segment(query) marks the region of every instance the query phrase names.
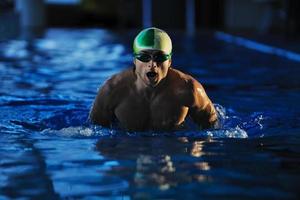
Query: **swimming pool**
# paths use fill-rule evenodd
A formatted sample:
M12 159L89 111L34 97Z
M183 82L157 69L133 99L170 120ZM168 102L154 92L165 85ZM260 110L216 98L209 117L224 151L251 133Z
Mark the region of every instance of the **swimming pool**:
M86 198L139 199L298 199L300 195L297 183L300 179L300 117L299 104L300 96L299 63L222 42L214 38L213 34L201 33L193 38L189 38L178 32L171 34L174 44L173 66L194 76L204 85L208 94L216 105L223 122L223 129L203 131L190 130L172 133L149 132L145 133L132 133L94 126L88 123L87 118L89 110L98 88L108 77L131 65L131 43L137 31L120 32L101 29L48 29L44 37L31 40L8 40L0 42L0 199L20 198L53 199L67 198L76 199Z

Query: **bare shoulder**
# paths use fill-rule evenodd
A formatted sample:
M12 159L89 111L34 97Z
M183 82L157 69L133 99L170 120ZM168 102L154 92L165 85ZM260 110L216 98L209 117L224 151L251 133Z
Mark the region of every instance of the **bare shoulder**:
M101 89L102 91L106 93L110 93L116 90L118 90L122 88L127 87L134 82L135 77L133 72L132 69L127 69L123 71L112 76L107 80L106 80Z
M183 87L182 89L185 89L191 92L193 92L197 90L203 90L203 88L200 82L198 82L195 78L188 74L184 73L179 70L178 70L171 68L170 71L170 76L171 82L173 82L176 84L178 84L177 87L179 86L180 88Z
M205 90L199 81L198 81L193 77L191 75L187 74L175 69L170 69L170 74L172 82L172 87L187 103L187 105L198 107L202 107L209 103L210 101L207 95Z
M132 82L133 82L135 77L133 72L132 69L127 69L110 77L104 84L105 85L112 88L117 87L120 85L128 84Z

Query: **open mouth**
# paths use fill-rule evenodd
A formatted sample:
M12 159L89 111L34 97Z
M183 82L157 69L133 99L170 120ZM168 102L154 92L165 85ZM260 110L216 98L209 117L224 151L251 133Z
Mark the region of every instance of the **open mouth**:
M152 79L156 77L157 75L157 73L155 72L150 72L146 73L147 77Z

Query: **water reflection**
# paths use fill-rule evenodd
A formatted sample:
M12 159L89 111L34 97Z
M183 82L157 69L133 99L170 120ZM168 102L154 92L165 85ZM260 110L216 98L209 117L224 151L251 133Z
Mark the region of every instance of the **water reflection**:
M172 181L170 177L174 174L176 170L170 156L168 155L160 155L156 157L155 156L145 155L139 155L136 160L136 171L134 175L134 183L135 183L137 187L143 187L149 185L156 185L162 190L169 189L171 185L176 185L176 182Z
M166 191L175 187L182 186L185 184L193 182L204 183L209 182L213 180L209 173L212 167L203 155L210 155L212 154L206 151L206 145L214 142L209 139L189 139L186 137L175 138L171 137L144 137L133 138L125 137L119 138L103 138L98 141L95 148L107 159L116 160L120 161L120 166L111 169L110 173L111 173L124 179L129 180L130 186L133 190L139 189L142 190L150 187L154 188L158 191Z
M203 150L203 145L204 141L196 141L194 142L193 142L192 146L191 155L196 157L200 157L203 156L204 152L203 154L202 148Z

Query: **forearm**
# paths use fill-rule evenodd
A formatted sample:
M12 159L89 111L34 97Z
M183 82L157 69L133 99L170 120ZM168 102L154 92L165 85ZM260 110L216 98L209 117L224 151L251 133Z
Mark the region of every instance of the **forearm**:
M208 104L204 109L198 108L191 109L191 115L195 123L199 125L200 129L204 129L217 128L219 127L219 122L217 113L212 103L210 104Z
M218 128L219 126L219 121L217 112L213 104L211 103L210 113L209 122L211 128Z

